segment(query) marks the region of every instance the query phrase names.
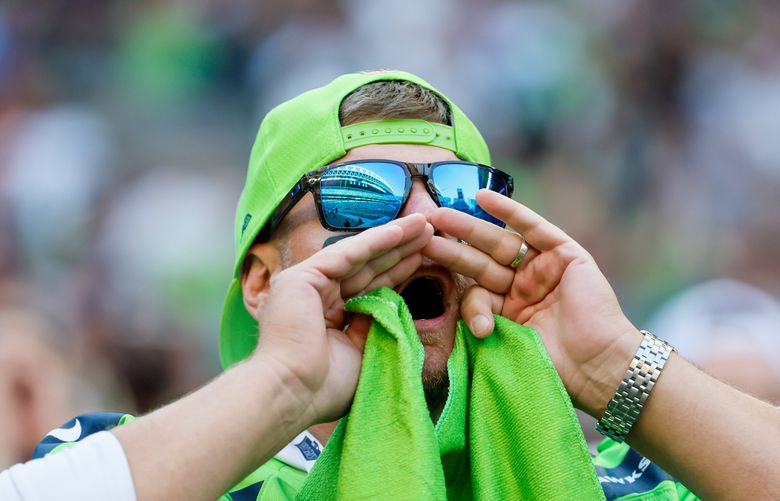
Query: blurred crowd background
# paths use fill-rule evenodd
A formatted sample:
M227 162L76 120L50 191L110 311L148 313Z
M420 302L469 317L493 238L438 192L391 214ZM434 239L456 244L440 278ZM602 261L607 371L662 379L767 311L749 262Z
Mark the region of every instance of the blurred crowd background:
M593 253L634 323L676 341L704 367L780 405L780 323L777 303L780 281L780 2L723 0L588 0L583 2L470 0L267 0L5 0L0 11L0 467L29 456L30 448L51 428L80 412L102 410L145 412L205 382L220 370L216 352L219 313L231 272L233 214L253 138L262 116L274 105L346 71L397 67L418 73L449 95L478 124L492 148L495 165L515 175L516 197L569 232Z

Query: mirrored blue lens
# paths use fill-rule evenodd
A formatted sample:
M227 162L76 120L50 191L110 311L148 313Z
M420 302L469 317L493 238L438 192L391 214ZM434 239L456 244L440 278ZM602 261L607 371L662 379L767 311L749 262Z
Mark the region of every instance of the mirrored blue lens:
M439 200L442 206L458 210L502 227L506 226L503 222L487 213L478 206L476 199L476 193L481 189L488 189L506 195L508 190L506 180L501 174L482 166L465 164L438 164L433 170L431 176L436 189Z
M328 224L333 228L346 229L362 229L377 226L393 220L401 210L406 180L405 170L400 165L378 162L364 162L334 167L326 172L320 179L320 191L323 214Z

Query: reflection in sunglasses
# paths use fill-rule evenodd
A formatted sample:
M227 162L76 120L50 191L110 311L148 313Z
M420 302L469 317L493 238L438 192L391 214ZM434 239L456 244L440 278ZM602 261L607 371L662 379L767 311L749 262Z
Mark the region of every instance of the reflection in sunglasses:
M307 192L313 192L321 224L327 229L338 231L350 231L361 230L387 223L399 215L410 193L413 178L427 179L427 187L432 198L441 206L451 208L503 227L504 223L482 210L476 202L476 193L481 189L488 189L510 197L513 190L513 181L511 176L493 167L465 161L449 161L429 163L412 163L381 159L365 159L329 165L308 173L301 178L274 212L268 232L272 231L295 203Z

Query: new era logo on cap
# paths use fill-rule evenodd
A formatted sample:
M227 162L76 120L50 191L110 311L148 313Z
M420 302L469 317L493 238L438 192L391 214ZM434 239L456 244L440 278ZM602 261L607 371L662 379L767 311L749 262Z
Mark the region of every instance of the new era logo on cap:
M250 214L246 214L244 218L241 230L241 239L242 239L252 217L252 215Z

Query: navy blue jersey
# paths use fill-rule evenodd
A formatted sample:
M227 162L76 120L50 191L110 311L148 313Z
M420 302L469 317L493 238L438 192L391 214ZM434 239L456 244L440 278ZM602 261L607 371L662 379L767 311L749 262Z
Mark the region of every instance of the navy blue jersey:
M628 500L634 501L649 500L678 500L691 501L699 499L662 469L624 443L618 443L606 438L599 446L597 455L593 459L597 475L607 500L611 501ZM313 438L304 437L299 443L293 443L290 450L300 454L301 458L279 455L260 467L222 497L220 501L255 501L261 499L291 499L303 483L308 472L302 464L316 460L320 453L320 448ZM135 419L132 415L106 412L80 415L49 433L36 447L33 458L38 458L74 445L91 434L120 426Z

